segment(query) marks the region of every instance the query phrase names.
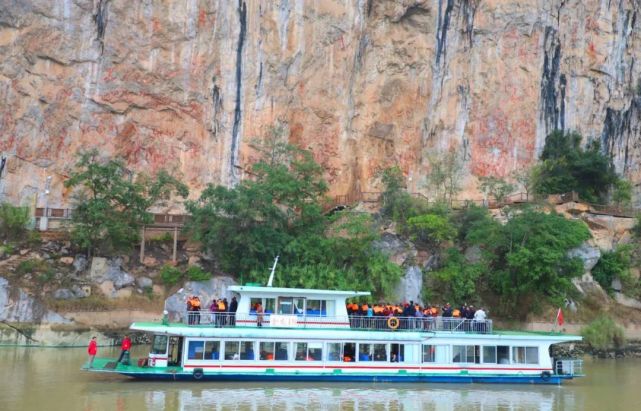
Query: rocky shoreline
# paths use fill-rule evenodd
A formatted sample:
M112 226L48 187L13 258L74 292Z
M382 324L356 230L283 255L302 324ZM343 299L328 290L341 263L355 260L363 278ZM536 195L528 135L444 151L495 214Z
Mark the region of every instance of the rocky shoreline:
M623 347L610 348L605 350L595 349L584 343L574 343L560 344L556 345L551 348L551 353L553 357L562 358L576 358L590 356L594 358L605 359L637 358L641 358L641 340L628 340Z

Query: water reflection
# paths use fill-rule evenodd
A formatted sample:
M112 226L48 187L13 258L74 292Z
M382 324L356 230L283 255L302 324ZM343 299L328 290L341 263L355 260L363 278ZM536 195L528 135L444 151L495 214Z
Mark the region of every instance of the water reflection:
M417 386L403 387L389 384L367 385L350 384L346 385L325 384L321 386L310 384L266 384L262 387L247 383L232 384L208 383L181 383L111 382L104 381L99 384L90 384L86 393L88 409L100 409L106 399L112 397L115 408L119 410L118 397L125 400L123 409L160 410L164 409L179 410L209 409L214 410L337 410L428 410L443 411L466 410L521 410L544 411L562 409L572 410L585 408L577 400L573 391L562 387L548 386L536 387L471 385L467 386L433 385L422 389ZM136 397L144 403L136 401Z

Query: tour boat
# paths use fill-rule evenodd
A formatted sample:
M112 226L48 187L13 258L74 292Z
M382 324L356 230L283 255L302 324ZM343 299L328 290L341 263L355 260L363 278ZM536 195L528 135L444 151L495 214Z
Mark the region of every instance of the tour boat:
M491 320L470 320L455 318L429 317L349 316L346 307L346 299L368 296L368 292L283 288L247 285L229 287L229 291L238 295L238 307L236 313L188 312L179 321L169 322L166 311L162 322L135 322L129 328L134 331L149 333L153 338L148 357L124 364L111 359L95 358L93 372L110 372L146 380L217 381L314 381L476 383L508 383L555 384L582 375L582 360L550 358L550 346L554 344L580 341L582 337L556 333L495 331ZM256 313L253 309L259 302L265 313Z

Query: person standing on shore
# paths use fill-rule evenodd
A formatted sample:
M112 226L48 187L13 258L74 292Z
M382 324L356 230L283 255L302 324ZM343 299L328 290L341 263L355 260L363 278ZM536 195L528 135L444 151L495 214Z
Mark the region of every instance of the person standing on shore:
M97 343L96 336L93 336L90 341L88 346L88 350L87 350L89 357L88 368L93 368L93 364L95 357L97 354Z
M125 335L124 339L122 340L121 347L121 352L118 361L119 364L121 362L125 354L125 353L129 351L131 347L131 340L128 335Z

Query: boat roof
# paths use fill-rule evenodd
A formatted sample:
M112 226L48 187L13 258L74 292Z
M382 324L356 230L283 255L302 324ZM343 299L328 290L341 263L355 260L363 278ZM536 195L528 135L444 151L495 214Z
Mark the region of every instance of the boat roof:
M261 296L270 295L277 295L281 296L285 295L298 296L322 296L345 297L345 298L361 296L369 296L372 294L368 291L342 291L318 289L287 288L277 287L272 287L248 285L236 285L228 287L229 291L245 294L260 294Z
M171 323L166 325L156 322L136 322L129 326L131 330L153 333L191 337L215 338L282 339L293 340L310 338L315 339L334 340L407 341L426 341L433 338L461 341L465 340L483 345L483 341L514 340L553 344L566 342L581 341L581 336L571 335L552 332L534 332L498 331L491 334L481 334L445 331L431 332L413 332L409 331L399 332L360 330L345 328L305 328L275 328L239 327L219 328L208 326L196 326L179 323Z

